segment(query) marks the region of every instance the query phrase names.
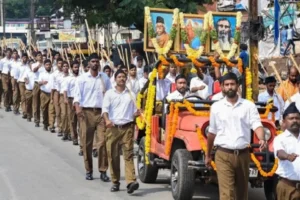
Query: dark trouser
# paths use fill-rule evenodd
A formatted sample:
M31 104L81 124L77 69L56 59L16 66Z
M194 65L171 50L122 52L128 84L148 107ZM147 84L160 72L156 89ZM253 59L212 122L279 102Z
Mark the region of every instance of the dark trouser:
M35 123L39 123L40 121L40 88L37 82L36 84L35 82L34 86L33 91L32 95L33 93L33 109L34 121Z
M217 169L217 175L218 179L220 200L248 200L248 190L249 168L250 156L248 150L243 152L238 155L232 153L228 153L218 149L215 155L215 161Z
M20 93L21 107L22 111L24 116L26 116L26 98L25 91L26 93L25 83L21 82L18 83Z
M82 107L84 117L79 118L80 124L81 137L82 141L81 143L84 157L85 168L87 172L92 172L93 170L92 152L93 148L94 136L96 133L99 143L97 146L98 150L98 168L100 172L105 172L108 168L107 152L106 151L104 121L102 116L101 115L101 109L83 108Z
M43 121L43 125L46 127L50 126L49 125L49 109L50 97L50 93L48 93L41 91L40 100L41 98L41 106Z
M69 121L70 127L69 125L70 129L71 135L73 139L78 139L77 126L77 115L75 113L75 109L73 105L73 98L68 98L69 102L67 110L68 110L68 115Z
M291 44L293 47L293 53L296 54L294 41L292 40L288 40L288 43L284 52L284 55L286 55L287 51Z
M296 187L289 184L284 180L280 180L277 185L276 191L277 195L277 200L300 200L300 188L296 188ZM299 187L300 185L300 180L299 182Z
M32 93L34 92L27 90L25 91L25 95L26 109L27 119L31 119L32 117L32 110L33 106L32 105L33 94Z
M107 129L107 133L106 142L108 159L110 167L111 178L113 183L119 183L120 179L120 155L119 146L121 145L123 152L124 159L125 163L125 177L127 184L129 184L136 181L134 162L133 158L134 156L133 150L134 144L134 126L135 125L131 124L120 128L116 127L114 127Z

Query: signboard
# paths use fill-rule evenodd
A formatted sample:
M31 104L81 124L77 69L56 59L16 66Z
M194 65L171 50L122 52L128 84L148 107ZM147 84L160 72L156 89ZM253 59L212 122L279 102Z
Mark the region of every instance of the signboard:
M59 33L59 40L63 41L70 40L74 41L76 40L75 33L76 35L76 30L74 29L64 29L66 30L61 30Z

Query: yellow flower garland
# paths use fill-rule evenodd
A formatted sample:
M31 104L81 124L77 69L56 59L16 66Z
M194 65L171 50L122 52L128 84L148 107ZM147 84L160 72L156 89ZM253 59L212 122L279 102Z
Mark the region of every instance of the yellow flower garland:
M196 130L200 144L200 145L202 149L206 156L207 152L207 145L205 141L205 139L200 128L198 127L197 126ZM216 165L214 161L211 161L211 165L212 167L215 171L217 170Z
M140 116L136 118L136 123L139 129L142 130L145 128L145 122L144 122L142 117ZM138 93L137 97L136 106L137 104L137 109L141 109L141 102L144 97L141 93Z
M266 110L265 113L260 115L261 118L264 119L268 118L268 116L270 112L271 108L272 110L273 104L269 104L266 106Z
M254 153L251 153L250 155L251 159L255 164L260 174L264 177L272 177L275 173L278 167L278 159L275 159L274 164L270 172L266 172L262 169L261 164L257 158L255 157Z
M249 68L246 68L245 71L245 77L246 81L245 79L246 85L246 99L251 100L249 101L253 101L252 96L252 76L251 72Z

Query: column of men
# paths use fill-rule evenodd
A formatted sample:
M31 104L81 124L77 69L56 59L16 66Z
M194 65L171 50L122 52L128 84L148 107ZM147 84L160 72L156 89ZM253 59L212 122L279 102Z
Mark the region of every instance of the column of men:
M82 69L80 69L81 63L78 62L78 56L70 63L63 60L57 52L53 52L53 62L40 52L36 52L30 57L25 53L19 56L17 51L8 48L5 52L5 57L0 61L1 83L1 89L3 89L3 101L6 112L12 111L11 106L15 115L22 113L22 117L30 123L33 119L35 127L43 126L43 130L55 133L65 141L73 141L73 145L80 145L79 155L83 156L86 173L86 180L93 180L93 163L92 156L98 156L98 170L102 181L107 182L111 181L106 172L110 166L112 184L111 192L119 191L120 183L120 158L119 143L122 147L126 168L127 192L132 193L138 189L139 185L135 177L135 171L133 159L134 125L134 120L141 112L135 108L135 102L136 95L146 82L148 78L149 69L142 66L143 59L137 57L138 70L144 72L143 76L138 78L136 65L132 64L127 68L123 65L114 68L107 65L102 68L100 64L100 59L97 54L91 54L88 60L82 62Z

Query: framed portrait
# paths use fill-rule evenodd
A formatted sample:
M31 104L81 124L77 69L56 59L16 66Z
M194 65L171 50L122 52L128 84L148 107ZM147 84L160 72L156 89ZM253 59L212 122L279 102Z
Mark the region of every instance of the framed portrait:
M200 40L200 36L202 32L203 29L204 17L203 15L189 14L183 14L183 20L185 24L185 30L187 34L187 38L189 46L194 49L197 50L202 45ZM180 52L184 52L185 50L184 43L180 36L179 43L179 50ZM203 45L206 46L206 44Z
M223 13L217 12L219 13L213 13L213 20L214 26L217 32L218 36L218 40L221 48L224 53L227 52L229 52L234 41L234 37L236 25L236 13ZM210 52L214 51L215 49L212 41L210 41Z
M172 27L173 17L173 11L174 10L170 9L150 8L150 14L154 32L155 32L157 41L159 46L164 48L167 44L170 37L170 32ZM147 51L154 52L155 50L151 41L148 34L148 25L145 16L144 25L144 51ZM175 46L176 40L174 40L173 45L173 46L170 50L175 50ZM175 37L178 37L178 33L177 36Z

